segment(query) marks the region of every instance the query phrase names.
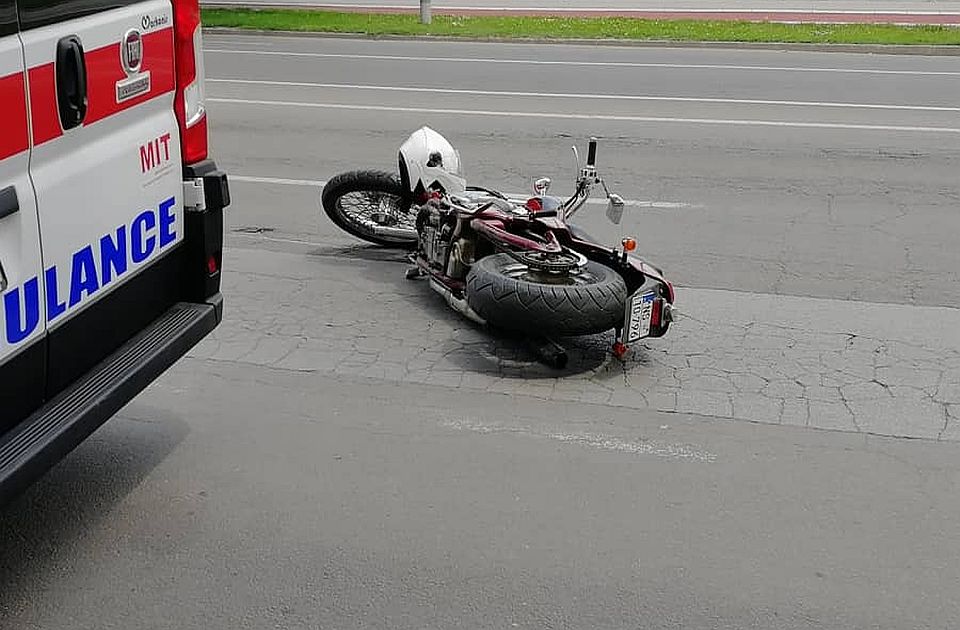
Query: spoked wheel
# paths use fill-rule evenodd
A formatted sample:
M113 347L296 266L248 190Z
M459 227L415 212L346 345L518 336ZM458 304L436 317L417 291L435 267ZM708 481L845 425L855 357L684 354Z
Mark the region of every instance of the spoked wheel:
M392 174L379 171L352 171L335 176L325 185L321 195L322 206L325 212L335 224L352 235L372 243L388 247L415 248L417 241L415 216L403 199L403 191L398 178Z
M508 254L497 254L482 258L473 264L467 278L465 296L470 307L491 324L504 329L540 335L579 335L600 333L621 326L624 318L627 293L625 282L616 271L593 261L569 271L559 273L532 268L516 260Z

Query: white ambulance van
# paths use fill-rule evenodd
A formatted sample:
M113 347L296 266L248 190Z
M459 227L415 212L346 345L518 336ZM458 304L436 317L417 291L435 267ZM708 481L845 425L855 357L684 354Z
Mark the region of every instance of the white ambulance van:
M222 312L220 288L223 210L230 202L226 175L209 159L199 0L0 0L0 504L5 503L41 476L219 324Z

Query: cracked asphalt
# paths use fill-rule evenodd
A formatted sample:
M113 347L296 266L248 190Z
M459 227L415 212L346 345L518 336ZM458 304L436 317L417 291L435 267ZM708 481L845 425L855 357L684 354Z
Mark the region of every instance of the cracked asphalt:
M0 516L0 628L38 628L896 628L955 628L960 620L960 502L960 293L958 279L955 97L960 70L951 59L782 52L523 46L214 35L206 38L213 153L233 178L224 266L225 320L219 329ZM393 167L397 145L424 122L439 128L462 150L470 179L519 192L546 173L565 191L572 142L601 136L600 165L619 192L633 201L620 228L604 222L601 205L584 209L577 222L609 243L629 234L677 283L681 318L667 337L637 344L623 363L609 357L609 336L565 340L572 361L561 373L537 364L522 341L488 332L456 316L422 281L405 281L403 257L340 234L319 212L319 183L344 169ZM577 88L609 98L583 100L556 95Z
M347 245L300 254L246 250L227 261L234 272L227 291L252 297L232 306L232 317L194 355L205 359L411 383L438 384L452 387L562 401L595 403L644 410L697 414L709 417L937 440L960 440L960 336L960 313L953 309L877 304L687 288L677 292L684 314L669 336L637 345L624 363L611 357L612 335L562 340L572 355L569 367L559 373L536 362L529 348L515 339L499 337L451 314L424 282L402 280L403 256L369 252ZM922 332L903 328L901 322L916 319L926 322ZM330 305L318 319L317 304Z

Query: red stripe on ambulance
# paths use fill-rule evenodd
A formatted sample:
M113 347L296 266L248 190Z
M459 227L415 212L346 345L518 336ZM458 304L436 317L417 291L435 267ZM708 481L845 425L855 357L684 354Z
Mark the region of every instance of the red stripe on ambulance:
M3 115L0 119L0 160L19 154L29 148L24 74L20 72L0 78L0 101L3 107Z
M60 123L56 92L55 69L53 62L29 69L29 87L34 147L62 136L63 131Z
M150 73L150 89L145 93L120 103L117 102L117 83L127 78L121 59L121 41L85 53L84 57L87 70L88 107L83 126L91 125L164 94L172 92L175 88L174 63L174 39L172 27L143 35L143 60L140 74ZM60 137L63 133L59 117L54 63L50 63L31 68L29 74L34 146L38 146Z
M173 29L168 28L144 35L142 39L143 55L141 74L150 73L150 91L121 103L117 102L116 83L128 77L121 64L121 42L89 52L85 56L90 82L88 86L88 110L84 124L89 125L174 90L175 84L174 74Z

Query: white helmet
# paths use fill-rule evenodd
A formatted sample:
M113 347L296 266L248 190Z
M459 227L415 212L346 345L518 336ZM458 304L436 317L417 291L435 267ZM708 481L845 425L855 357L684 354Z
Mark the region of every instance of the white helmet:
M432 188L441 188L447 195L462 195L466 190L466 181L463 175L459 152L441 135L429 127L425 126L411 134L401 147L399 153L399 166L401 181L405 195L414 200L423 197Z

